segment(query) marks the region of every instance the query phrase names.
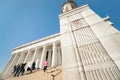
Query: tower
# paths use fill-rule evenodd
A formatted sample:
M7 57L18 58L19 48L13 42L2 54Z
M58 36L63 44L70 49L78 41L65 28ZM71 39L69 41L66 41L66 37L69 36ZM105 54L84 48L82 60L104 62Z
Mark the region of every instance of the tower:
M60 23L61 42L62 56L63 77L63 80L120 80L120 36L120 32L114 28L112 23L109 21L109 17L103 18L102 18L95 13L88 5L80 6L82 7L77 7L76 3L73 1L69 0L63 4L62 9L62 14L59 15Z

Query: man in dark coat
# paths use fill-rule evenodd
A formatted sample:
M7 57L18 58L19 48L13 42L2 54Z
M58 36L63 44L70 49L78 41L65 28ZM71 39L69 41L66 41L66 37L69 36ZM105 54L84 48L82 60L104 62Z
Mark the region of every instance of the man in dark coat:
M17 65L14 65L14 69L12 73L13 75L15 73L17 69Z
M14 77L17 75L20 70L20 65L19 63L16 67L16 71L14 73Z
M32 64L30 72L31 74L32 72L35 68L36 62L35 64L35 60Z
M20 66L20 69L17 75L18 77L21 72L21 75L23 75L25 71L25 67L26 63L22 63Z

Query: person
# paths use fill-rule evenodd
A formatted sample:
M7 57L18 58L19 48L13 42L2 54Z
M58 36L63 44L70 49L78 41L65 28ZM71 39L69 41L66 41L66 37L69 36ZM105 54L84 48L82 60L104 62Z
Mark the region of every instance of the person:
M35 63L36 65L35 60L32 64L30 72L31 74L32 72L35 68Z
M47 68L48 64L48 60L46 59L44 63L44 70L43 68L44 72L45 72Z
M19 63L16 67L16 71L14 73L14 77L17 75L20 70L20 65Z
M28 63L23 63L21 73L21 75L23 75L25 71L25 65Z
M17 66L18 65L14 65L14 69L12 73L13 74L16 72Z
M20 65L20 69L17 75L18 77L21 72L21 75L23 75L25 71L25 65L28 63L23 63Z
M27 67L27 71L30 71L32 69L29 67Z

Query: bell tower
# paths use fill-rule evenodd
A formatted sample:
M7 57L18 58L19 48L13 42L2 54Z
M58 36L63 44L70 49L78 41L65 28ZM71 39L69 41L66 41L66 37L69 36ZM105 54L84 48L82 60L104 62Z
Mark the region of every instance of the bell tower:
M77 5L74 1L70 0L69 0L65 2L62 7L62 14L59 15L60 25L61 40L62 58L63 76L63 80L120 80L120 43L120 32L114 28L112 24L109 20L108 17L104 18L102 18L98 15L87 5L81 6L82 7L77 7Z

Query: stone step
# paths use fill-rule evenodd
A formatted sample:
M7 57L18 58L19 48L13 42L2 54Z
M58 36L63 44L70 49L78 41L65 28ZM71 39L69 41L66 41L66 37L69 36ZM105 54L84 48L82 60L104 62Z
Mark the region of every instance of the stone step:
M31 72L33 73L28 73L28 72L23 75L24 76L14 77L12 76L4 80L53 80L53 76L54 78L54 80L62 80L62 67L60 66L58 66L54 68L48 68L46 72L45 72L42 70L38 70Z

